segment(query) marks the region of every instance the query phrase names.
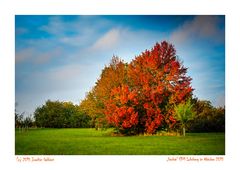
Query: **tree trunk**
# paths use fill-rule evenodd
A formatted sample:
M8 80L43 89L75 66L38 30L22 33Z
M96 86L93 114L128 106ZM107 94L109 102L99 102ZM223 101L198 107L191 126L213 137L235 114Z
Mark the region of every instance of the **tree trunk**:
M183 127L183 136L185 136L185 127Z

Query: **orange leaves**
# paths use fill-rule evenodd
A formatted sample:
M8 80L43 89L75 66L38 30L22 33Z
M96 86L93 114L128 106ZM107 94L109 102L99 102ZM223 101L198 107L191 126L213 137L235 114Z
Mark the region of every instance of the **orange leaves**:
M137 98L137 93L135 91L131 91L130 93L129 88L127 85L122 85L122 87L118 87L113 89L112 88L111 97L115 98L113 99L118 101L123 105L129 103L127 102L132 102L136 104L138 103Z
M131 113L130 122L131 124L136 125L137 125L138 121L138 113L137 112L132 114Z
M126 114L127 112L126 107L122 107L120 108L116 108L116 114L119 118L123 118Z
M170 115L169 120L175 124L176 123L176 119L174 119L172 115L171 117Z
M111 96L112 96L119 93L120 92L120 88L118 86L117 88L113 88L111 91Z
M157 43L151 50L147 50L133 60L128 64L118 63L116 60L113 74L107 74L112 77L106 78L105 84L110 88L110 94L108 100L106 100L105 105L106 110L105 112L108 119L117 129L124 129L123 133L126 133L126 129L132 132L139 133L138 129L145 129L144 132L151 133L155 133L162 125L172 127L176 120L173 117L173 113L169 114L169 109L171 110L175 104L183 101L191 95L193 89L190 86L191 78L186 75L187 70L177 58L174 46L164 41L160 43ZM108 81L112 83L115 86L109 86ZM118 75L121 78L117 78Z
M128 95L128 99L133 101L137 96L136 93L132 92L131 91Z
M120 100L121 104L126 104L128 102L128 98L125 96L120 96Z
M144 103L144 105L143 105L145 109L148 109L149 108L149 104L148 103Z
M155 130L155 122L153 121L149 122L151 123L146 123L146 132L149 134L153 134Z
M147 132L148 133L152 134L155 133L157 128L162 124L163 118L162 114L161 109L160 109L157 107L151 104L147 103L146 104L145 102L144 107L146 110L146 119L147 119L146 121L145 128Z
M164 72L167 73L170 71L170 67L167 65L165 65L164 68Z
M133 110L135 109L131 107L127 108L126 106L121 106L123 107L117 108L114 110L110 110L112 111L111 115L108 115L109 119L108 120L114 125L119 127L117 128L124 129L131 128L133 126L137 125L138 121L138 113Z
M128 93L129 93L129 87L127 86L122 86L122 90L125 94Z
M156 90L160 95L164 93L164 87L162 86L158 86L156 89Z
M118 90L116 87L119 87L120 84L124 82L124 80L126 77L127 70L125 66L125 64L120 58L113 56L113 57L109 65L104 67L100 76L100 77L96 83L96 86L94 87L95 95L98 99L101 102L105 102L106 99L110 98L111 93L118 93L119 88ZM111 90L115 88L116 92Z
M180 65L178 61L174 60L172 61L171 61L170 65L171 63L171 68L173 72L174 70L174 74L180 67Z
M134 92L136 91L129 91L129 87L126 85L121 85L123 86L112 89L111 96L111 103L106 102L106 116L110 118L108 118L109 122L119 129L126 129L131 128L136 125L138 124L138 114L135 110L134 107L137 103L138 105L137 97L137 93ZM115 108L109 106L115 105Z
M125 129L130 128L132 126L129 121L125 120L124 120L122 124L122 127Z
M151 134L155 133L157 128L160 128L158 127L162 124L163 116L160 114L158 114L151 118L149 117L146 123L146 132L150 134Z

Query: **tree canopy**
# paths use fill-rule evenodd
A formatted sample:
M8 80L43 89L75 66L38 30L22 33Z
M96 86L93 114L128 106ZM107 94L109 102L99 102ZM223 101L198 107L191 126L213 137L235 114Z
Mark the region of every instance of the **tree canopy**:
M156 130L163 128L172 128L176 121L173 116L174 114L174 105L182 102L192 95L191 78L186 75L187 69L183 65L176 55L175 47L165 41L160 43L156 43L154 47L150 50L147 50L132 60L129 64L125 63L117 57L114 56L109 66L105 66L100 77L97 81L95 86L86 98L81 104L82 105L88 102L92 104L95 103L94 108L104 114L105 120L119 132L126 134L130 134L147 133L152 134L156 132ZM90 94L94 96L90 99Z

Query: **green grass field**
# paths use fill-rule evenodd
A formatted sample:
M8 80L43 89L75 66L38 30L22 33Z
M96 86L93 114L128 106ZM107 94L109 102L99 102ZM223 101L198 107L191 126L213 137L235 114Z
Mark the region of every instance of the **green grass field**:
M15 154L18 155L225 155L225 133L188 133L186 137L178 136L136 136L122 137L118 136L116 137L110 136L110 130L104 131L97 131L94 129L33 129L23 132L15 130Z

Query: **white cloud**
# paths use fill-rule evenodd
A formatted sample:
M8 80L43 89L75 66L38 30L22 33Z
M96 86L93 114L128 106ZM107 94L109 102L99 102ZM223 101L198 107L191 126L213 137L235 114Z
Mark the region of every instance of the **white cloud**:
M75 17L74 21L69 21L63 20L63 18L59 16L51 16L53 17L49 17L49 22L45 25L40 27L39 30L47 32L47 33L52 35L55 39L55 41L71 46L78 47L85 46L93 43L98 35L100 29L104 28L110 24L111 23L107 20L101 18L97 19L99 17L93 16L81 16Z
M43 64L48 62L53 59L53 58L61 55L62 49L63 48L57 47L55 48L50 50L42 51L43 50L36 48L38 47L28 47L30 48L26 48L19 51L16 51L16 64L22 63L27 61L33 64Z
M44 25L41 27L39 29L46 32L50 34L56 35L61 34L67 29L66 24L65 26L61 19L62 18L58 16L54 16L49 18L49 23L46 25Z
M224 33L224 31L219 28L219 23L220 21L218 17L216 16L196 16L193 20L185 22L183 25L173 32L170 38L171 41L175 43L182 43L190 41L193 41L198 38L202 38L217 42L224 42L224 36L222 36Z
M90 49L98 51L98 50L102 50L111 49L111 48L116 46L119 43L121 35L121 30L119 29L114 29L116 28L112 29L106 33L96 41Z

